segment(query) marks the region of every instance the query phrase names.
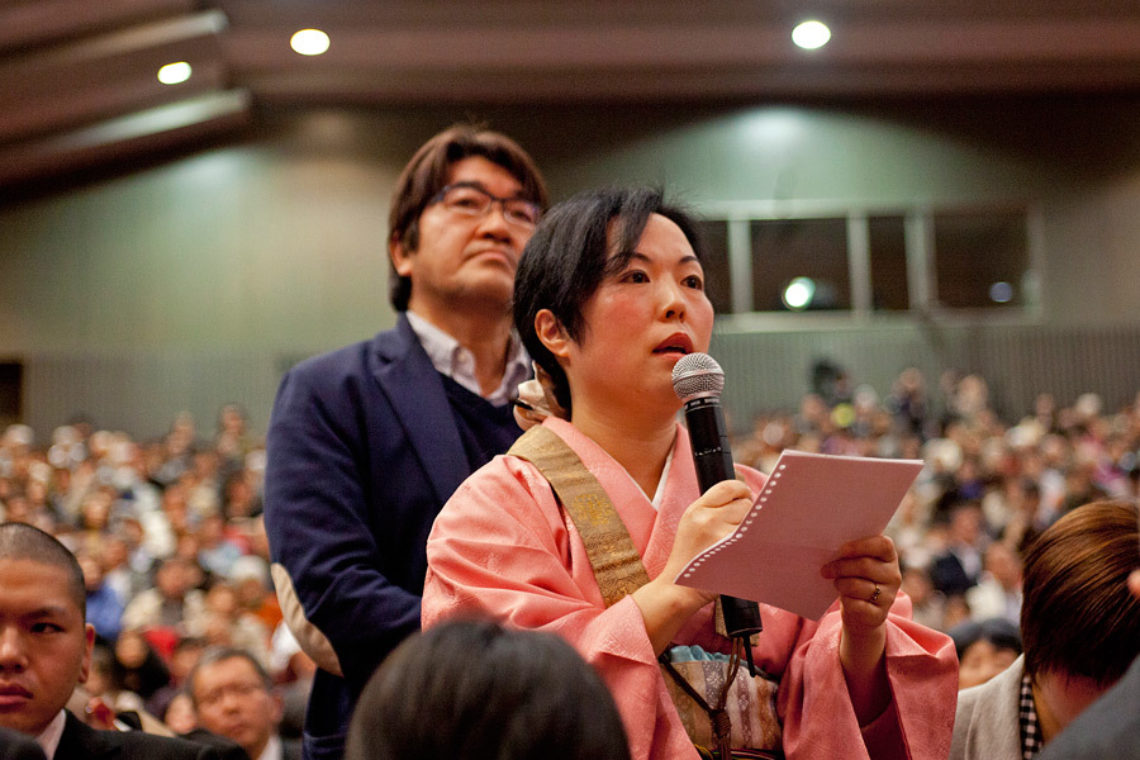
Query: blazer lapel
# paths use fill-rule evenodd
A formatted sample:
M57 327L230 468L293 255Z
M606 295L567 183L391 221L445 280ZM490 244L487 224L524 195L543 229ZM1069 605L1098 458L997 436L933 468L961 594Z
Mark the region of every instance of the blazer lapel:
M55 753L54 760L110 760L120 755L120 747L106 741L101 737L100 732L84 724L68 710L66 717L65 727Z
M378 342L379 363L373 376L388 397L441 504L445 502L469 473L469 467L458 429L455 423L441 378L417 339L405 316L401 314L394 334L388 333L388 341Z

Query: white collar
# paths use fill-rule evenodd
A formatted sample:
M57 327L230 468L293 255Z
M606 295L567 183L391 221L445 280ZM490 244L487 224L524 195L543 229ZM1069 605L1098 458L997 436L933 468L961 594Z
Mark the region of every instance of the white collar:
M412 329L436 370L477 395L483 396L475 372L474 356L471 351L461 345L455 338L421 316L409 310L405 314ZM484 397L493 404L500 406L511 400L517 387L529 374L529 358L516 334L512 331L508 348L508 357L502 381L497 389Z
M282 744L276 732L273 732L270 736L265 747L260 755L256 760L282 760Z
M665 492L665 487L670 471L675 447L675 443L669 450L655 493L651 501L654 508L660 512L660 506L664 498Z
M36 738L37 743L41 746L47 759L52 760L60 742L65 727L66 719L66 711L62 709Z

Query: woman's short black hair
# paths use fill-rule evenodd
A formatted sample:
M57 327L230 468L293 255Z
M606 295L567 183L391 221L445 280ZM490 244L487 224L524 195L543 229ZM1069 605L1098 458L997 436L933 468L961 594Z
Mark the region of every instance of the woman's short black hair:
M556 359L539 340L535 328L535 317L541 309L550 309L571 338L580 341L585 329L582 319L582 307L596 291L606 276L625 267L633 253L651 214L658 214L674 222L682 231L700 261L705 259L695 221L683 208L665 202L661 190L648 188L603 188L584 192L552 207L542 219L524 250L516 275L513 310L515 327L529 354L553 379L556 399L569 412L571 408L568 380Z
M346 760L443 760L447 758L487 758L491 760L629 760L629 751L625 731L613 699L597 672L564 640L552 633L507 629L492 621L454 620L413 636L395 649L367 683L352 718L347 741Z

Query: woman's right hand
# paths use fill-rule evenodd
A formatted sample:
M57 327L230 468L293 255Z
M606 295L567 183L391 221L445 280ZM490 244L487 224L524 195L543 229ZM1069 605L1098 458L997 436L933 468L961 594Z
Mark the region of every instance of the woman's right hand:
M748 486L739 480L726 480L715 485L688 507L682 516L669 558L661 574L632 594L645 619L647 632L657 654L663 651L679 628L698 610L716 597L716 593L674 584L673 580L693 557L734 530L748 513L752 505L752 495Z
M674 579L693 557L733 531L747 515L752 505L752 495L748 486L740 480L727 480L716 484L688 507L682 516L669 559L661 575ZM716 597L714 592L698 591L702 598L702 605Z

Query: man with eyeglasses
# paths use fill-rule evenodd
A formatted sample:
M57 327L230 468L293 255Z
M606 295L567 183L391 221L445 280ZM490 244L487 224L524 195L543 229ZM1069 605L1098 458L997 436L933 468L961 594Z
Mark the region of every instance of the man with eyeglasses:
M187 677L185 689L194 705L198 727L239 744L251 760L300 760L301 750L298 742L281 738L278 732L283 710L281 698L274 692L272 679L258 660L247 649L220 647L206 650Z
M510 301L517 262L547 201L545 185L531 158L513 140L494 132L458 125L435 136L417 151L397 181L389 215L390 301L399 314L396 327L365 341L298 364L282 379L269 428L265 515L273 562L272 574L287 622L304 649L318 664L305 721L304 754L311 760L341 757L352 708L367 679L388 653L419 626L427 534L439 509L467 475L507 448L520 433L511 413L510 398L529 372L529 360L511 329Z

